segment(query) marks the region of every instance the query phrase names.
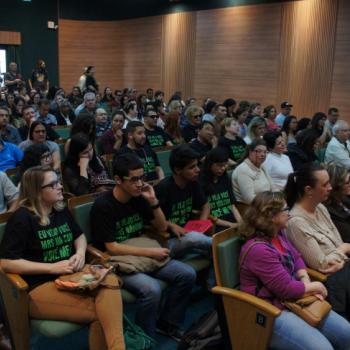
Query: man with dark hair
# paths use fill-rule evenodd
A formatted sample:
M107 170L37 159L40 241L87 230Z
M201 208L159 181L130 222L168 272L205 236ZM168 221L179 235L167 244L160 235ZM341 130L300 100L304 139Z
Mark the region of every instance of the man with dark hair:
M329 108L326 122L325 123L325 127L327 127L330 131L332 134L332 130L334 126L339 118L339 111L337 108L333 107Z
M154 100L154 93L152 88L148 88L146 91L146 102L153 102Z
M157 121L159 117L157 113L154 109L150 108L145 110L144 119L144 124L146 135L147 140L149 144L152 148L168 146L171 147L173 145L168 135L164 131L163 129L157 126Z
M9 71L4 74L4 79L5 85L8 89L8 93L12 93L16 90L19 91L19 90L24 83L23 79L20 73L17 72L17 63L12 61L9 65Z
M206 256L210 256L211 252L211 238L202 233L194 232L186 233L183 227L192 217L193 210L198 210L200 214L199 220L208 219L210 212L209 204L199 184L198 179L200 171L198 164L198 159L199 155L191 148L187 145L180 145L172 150L169 160L169 164L173 174L160 182L155 188L156 193L168 223L168 230L173 234L169 241L169 248L172 256L176 258L193 251L199 251Z
M207 153L208 152L217 145L217 139L215 135L214 127L213 123L212 123L208 121L203 121L205 122L202 122L198 130L197 138L194 140L189 144L192 149L199 154L199 158L202 162L203 161Z
M146 181L160 180L164 178L164 173L160 165L158 158L156 154L149 145L145 144L146 140L145 128L143 124L139 121L132 121L128 123L126 130L127 145L123 146L120 150L116 152L116 156L127 153L133 153L137 155L144 163L144 171L146 175Z
M135 247L123 242L131 238L140 236L143 232L144 225L150 222L157 232L166 231L167 223L152 186L144 182L145 176L142 161L134 154L124 154L115 158L113 162L113 173L115 177L116 185L113 190L106 192L95 200L91 212L93 240L98 247L106 250L111 255L126 255L148 257L160 262L169 259L169 248L157 248ZM124 287L137 296L139 302L135 317L136 321L152 338L155 333L156 323L160 332L177 340L181 338L182 333L179 329L182 322L196 275L192 267L175 260L169 260L156 270L148 274L141 272L122 275ZM167 298L160 313L161 289L158 279L168 282L171 289L167 294Z
M124 121L123 129L127 128L128 123L134 121L139 121L138 116L137 118L138 114L137 103L134 101L129 101L124 108L124 110L126 114L125 123Z
M292 109L293 105L286 101L282 103L281 104L281 112L277 115L275 119L275 123L281 128L282 128L284 121L290 114ZM247 123L246 123L247 125L249 124Z
M0 171L4 172L8 169L15 168L19 165L20 162L23 158L23 152L19 147L14 144L6 142L3 141L0 136Z
M39 101L38 106L38 111L36 116L36 120L42 122L47 125L53 126L57 125L57 121L56 117L52 114L49 113L50 107L50 101L46 99L43 99Z
M4 141L18 145L22 140L17 129L13 126L9 124L9 111L7 107L1 106L0 107L0 135L3 141Z

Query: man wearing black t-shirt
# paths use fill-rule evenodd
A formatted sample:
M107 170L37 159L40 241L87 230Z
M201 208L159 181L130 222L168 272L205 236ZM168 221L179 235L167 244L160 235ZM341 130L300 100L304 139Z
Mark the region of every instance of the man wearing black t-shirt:
M159 117L156 111L152 108L146 110L144 117L144 124L146 135L147 140L149 144L152 148L168 146L171 147L173 145L169 137L164 131L163 129L157 126L157 121Z
M217 139L215 135L215 131L214 126L211 122L207 121L203 121L198 130L198 135L196 139L194 140L189 144L192 149L199 154L199 158L202 162L203 161L207 153L208 152L214 147L215 147L217 143Z
M167 223L156 196L152 187L144 182L144 171L142 161L134 154L123 154L113 160L113 171L116 181L116 185L113 190L105 193L96 199L91 212L92 233L94 242L99 248L106 249L110 255L129 255L149 257L161 261L169 257L169 248L146 248L136 247L121 243L127 239L140 236L143 232L144 224L150 222L158 232L165 231L167 227ZM137 295L139 303L136 313L136 321L150 336L154 336L157 318L160 314L157 324L159 331L177 340L182 336L179 327L183 319L188 302L190 293L196 277L196 273L190 266L175 260L171 260L161 267L149 274L139 273L126 274L122 276L125 288ZM171 288L163 308L163 312L159 312L161 295L161 288L158 279L168 282Z
M133 121L128 123L126 130L127 139L128 141L127 145L123 147L118 151L116 152L115 156L122 154L129 153L133 153L137 155L144 163L144 170L146 177L146 181L160 180L164 178L164 172L160 166L158 158L156 154L149 145L145 144L146 140L145 129L144 125L138 121Z
M180 257L192 251L200 251L203 255L210 256L212 238L201 233L195 232L186 233L183 227L191 218L193 210L200 210L200 220L208 219L210 212L208 201L200 187L198 180L200 170L198 166L198 154L187 145L182 145L173 149L169 158L169 162L173 175L166 178L159 183L155 189L161 207L168 222L168 229L175 235L168 241L171 256L175 257Z

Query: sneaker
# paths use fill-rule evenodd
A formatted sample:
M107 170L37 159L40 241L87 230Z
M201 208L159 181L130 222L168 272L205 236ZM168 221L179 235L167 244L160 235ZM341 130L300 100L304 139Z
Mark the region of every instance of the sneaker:
M178 342L180 342L181 339L184 334L185 333L178 328L178 327L173 325L166 322L158 322L157 325L157 330L156 328L157 333L161 334L165 336L169 337Z

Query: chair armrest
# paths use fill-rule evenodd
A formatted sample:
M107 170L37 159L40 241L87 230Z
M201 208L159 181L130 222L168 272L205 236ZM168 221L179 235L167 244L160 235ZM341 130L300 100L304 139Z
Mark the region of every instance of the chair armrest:
M86 251L89 257L89 258L94 259L101 259L105 261L107 261L109 258L110 257L108 253L104 252L101 251L90 244L87 247L87 251Z
M321 282L325 282L327 279L327 275L320 272L316 270L309 268L306 269L308 273L312 280L320 281Z
M230 298L237 299L244 302L249 304L261 310L272 317L276 317L280 315L281 311L280 309L260 298L254 296L250 294L234 289L223 287L216 286L212 290L213 293L225 296Z
M3 272L5 277L12 283L12 285L16 287L17 289L22 290L24 291L28 289L28 285L27 284L22 278L20 275L11 273L5 273Z

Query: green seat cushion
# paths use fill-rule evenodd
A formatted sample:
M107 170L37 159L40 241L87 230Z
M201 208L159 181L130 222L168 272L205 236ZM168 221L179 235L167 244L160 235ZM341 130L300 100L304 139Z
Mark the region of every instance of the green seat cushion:
M91 239L90 220L90 213L93 203L93 202L83 204L79 205L74 208L73 213L74 218L78 224L85 234L85 235L87 239L88 243L91 243Z
M234 237L218 244L217 247L218 264L222 280L222 286L230 288L237 288L239 284L239 256L242 244L242 240L238 237Z
M186 256L179 260L193 267L193 269L197 272L198 272L210 267L211 262L212 261L208 259L201 256L197 254L187 254Z
M65 336L80 329L87 325L75 323L62 321L44 320L37 320L31 319L31 328L32 332L42 335L49 338L60 338Z
M173 173L172 172L169 165L169 159L171 151L172 150L165 150L167 151L163 151L157 152L158 159L161 167L163 170L165 176L169 176Z
M70 134L71 128L67 127L63 127L61 128L54 128L54 130L60 137L60 138L64 139L68 139L70 136Z
M60 143L58 144L59 148L61 161L62 163L65 159L65 155L66 157L64 149L64 144L62 143Z

